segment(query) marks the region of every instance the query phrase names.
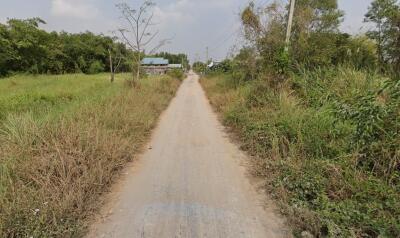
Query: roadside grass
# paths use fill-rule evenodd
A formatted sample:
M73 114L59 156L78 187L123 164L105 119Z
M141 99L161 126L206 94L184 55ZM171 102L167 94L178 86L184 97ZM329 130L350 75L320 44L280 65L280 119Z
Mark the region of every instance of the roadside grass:
M306 231L317 237L397 237L400 233L400 208L399 157L400 139L399 134L400 122L398 118L399 110L398 83L391 82L390 86L385 86L388 80L372 73L356 71L348 68L335 68L294 75L291 79L277 87L272 84L268 78L247 82L237 82L229 75L219 75L202 78L201 82L206 91L213 106L221 115L224 123L237 135L242 143L242 148L254 156L254 174L263 178L265 182L265 187L280 204L289 222L294 228L294 235L301 238L301 232Z
M115 85L108 83L106 75L66 75L64 76L40 76L36 79L26 79L22 76L0 81L1 102L12 102L14 106L2 105L7 110L0 121L0 237L82 237L85 233L87 219L98 209L100 195L107 191L110 185L127 162L134 160L136 154L148 137L160 114L175 94L180 82L169 77L150 77L142 80L139 84L140 90L124 87L124 75L119 75ZM8 91L9 86L15 88Z

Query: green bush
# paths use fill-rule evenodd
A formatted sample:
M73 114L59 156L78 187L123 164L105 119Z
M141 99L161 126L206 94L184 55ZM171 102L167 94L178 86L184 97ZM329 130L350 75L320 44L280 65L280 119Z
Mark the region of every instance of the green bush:
M185 76L185 75L182 69L171 69L173 70L170 70L166 73L171 77L179 80L183 80Z
M346 46L346 54L343 58L346 62L346 63L350 64L359 69L366 69L373 70L377 68L378 56L377 51L377 47L374 41L364 36L356 37L350 39Z
M281 48L278 53L278 55L274 61L274 68L277 73L282 74L287 74L289 69L290 61L289 53L285 48Z
M380 177L384 178L390 184L400 186L400 116L400 81L388 80L379 88L367 92L363 95L358 97L353 101L348 100L339 104L339 113L351 122L355 128L351 144L353 149L358 151L359 165Z
M105 68L103 63L99 61L95 61L90 64L90 65L87 73L90 74L95 74L100 73L105 71Z

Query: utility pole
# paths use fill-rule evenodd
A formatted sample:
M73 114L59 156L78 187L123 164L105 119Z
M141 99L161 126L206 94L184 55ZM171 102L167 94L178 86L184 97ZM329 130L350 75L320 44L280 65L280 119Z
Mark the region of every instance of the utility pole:
M292 28L293 19L295 7L295 0L290 0L290 9L289 13L287 29L285 45L285 50L287 53L289 47L291 34Z
M206 47L206 64L208 64L209 56L209 49L210 48Z
M209 49L207 45L206 50L206 57L205 68L205 72L204 73L206 74L208 70L208 65L209 53Z

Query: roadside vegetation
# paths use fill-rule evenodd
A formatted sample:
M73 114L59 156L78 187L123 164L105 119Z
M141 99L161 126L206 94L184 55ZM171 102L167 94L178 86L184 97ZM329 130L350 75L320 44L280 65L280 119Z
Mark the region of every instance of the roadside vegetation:
M379 76L372 77L365 73L344 68L315 73L295 76L277 91L264 80L255 80L251 82L235 85L230 76L218 76L203 78L202 83L215 107L222 115L223 121L241 138L243 148L255 157L255 174L265 178L266 186L282 204L289 221L299 233L306 231L320 237L347 237L352 236L376 237L380 234L390 237L397 237L400 231L400 205L398 160L399 138L398 134L399 126L398 112L399 98L392 98L400 89L398 83L394 90L385 90L387 103L380 104L376 95L384 86Z
M353 36L341 33L338 29L343 13L337 9L337 0L321 1L298 0L294 20L294 31L288 51L285 50L286 5L278 1L268 6L257 6L252 3L242 12L244 34L247 44L234 58L226 60L208 71L201 81L213 105L221 115L223 121L239 138L244 149L254 156L254 173L264 179L266 188L279 203L293 229L295 237L398 237L400 230L400 89L398 48L400 37L400 5L394 0L374 0L365 19L376 24L377 30L373 29L365 35ZM204 68L200 62L194 68Z
M135 91L125 85L130 75L117 75L115 84L109 84L107 73L99 75L26 76L16 76L0 80L0 237L78 237L84 235L86 219L95 212L99 204L99 196L108 190L112 182L126 163L133 160L154 126L161 111L166 107L178 88L179 81L168 76L142 78Z

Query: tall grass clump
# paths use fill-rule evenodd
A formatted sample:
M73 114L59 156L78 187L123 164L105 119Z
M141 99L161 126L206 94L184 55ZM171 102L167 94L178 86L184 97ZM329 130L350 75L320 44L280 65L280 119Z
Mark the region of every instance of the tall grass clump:
M222 115L225 124L234 130L243 143L242 147L254 156L255 174L264 178L265 186L282 205L290 223L294 226L294 236L300 236L301 232L306 231L317 237L397 237L400 232L400 186L399 182L400 170L400 120L399 81L383 77L371 72L364 72L345 67L307 71L294 75L277 86L269 82L266 78L245 82L238 86L233 86L231 77L226 75L202 79L202 83L208 94L211 102Z
M167 73L170 77L175 78L181 80L183 80L185 76L185 72L181 69L171 69L173 70L169 70Z
M0 237L78 237L84 235L85 222L96 210L99 204L99 195L107 191L112 182L126 163L133 160L154 126L161 111L166 107L176 91L180 81L167 77L150 77L140 83L140 91L122 87L122 83L117 84L118 91L114 93L106 93L106 97L87 98L64 110L51 111L59 116L47 116L49 110L45 110L41 116L28 112L8 113L1 123L0 130Z

